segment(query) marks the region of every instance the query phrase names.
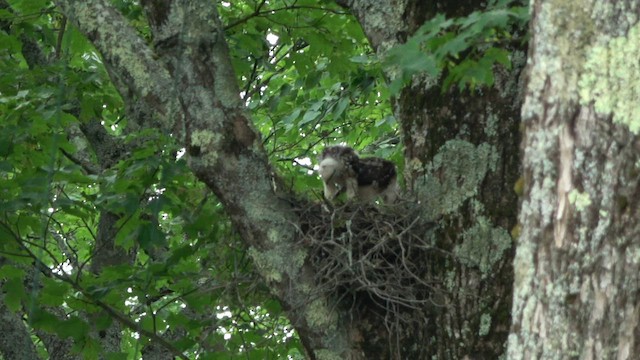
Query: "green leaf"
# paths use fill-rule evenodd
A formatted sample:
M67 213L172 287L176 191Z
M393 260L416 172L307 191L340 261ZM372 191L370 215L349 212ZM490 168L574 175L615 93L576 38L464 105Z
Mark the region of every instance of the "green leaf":
M82 339L88 334L89 330L89 325L83 320L76 316L70 316L67 320L63 321L61 325L56 327L55 332L63 339L70 337L74 339Z
M9 173L7 172L11 172L15 169L14 168L12 163L8 161L4 161L0 160L0 172ZM3 186L1 186L5 189L7 189L7 187ZM8 153L7 156L9 155Z
M200 294L190 294L184 297L185 304L186 302L189 307L194 309L196 311L201 311L207 308L211 305L211 299L207 296L203 296Z
M155 328L155 319L150 315L146 315L141 318L139 322L138 322L142 329L153 332Z
M170 313L167 318L166 321L170 328L176 328L180 327L184 328L185 327L189 324L191 320L187 317L180 313Z
M282 312L282 308L279 301L275 300L269 300L264 303L264 306L267 311L268 312L272 314L278 314Z
M166 240L163 232L155 225L149 222L145 222L139 227L138 232L137 242L142 248L146 250L150 250L154 248L162 247L166 245Z
M492 47L485 51L483 59L480 61L486 60L489 64L498 63L504 66L509 69L511 68L511 62L509 56L509 52L503 49Z
M248 357L249 359L260 360L264 359L268 357L268 353L264 350L260 349L254 349L248 352Z
M289 130L294 126L296 118L297 119L298 118L302 111L303 110L299 108L295 108L292 113L285 117L282 121L287 128L287 130Z
M198 247L188 244L181 246L177 247L172 251L170 256L166 262L169 265L173 265L182 260L192 255L197 251Z
M311 110L307 111L300 122L299 121L299 126L301 126L314 120L321 114L321 112L316 110Z
M63 323L57 317L50 313L42 309L38 308L33 308L29 315L29 323L35 328L44 330L48 332L55 333L58 328L62 327Z
M467 49L470 45L467 38L463 36L457 36L443 43L443 44L438 50L439 55L444 58L446 56L456 56L461 52Z
M337 106L333 109L333 113L334 119L339 119L350 104L350 99L345 97L342 97L338 102Z
M392 95L394 95L398 94L404 85L405 81L402 77L396 77L389 85L389 90Z
M94 339L87 336L84 338L84 342L76 342L76 345L81 344L81 346L74 346L73 350L79 350L83 358L89 360L98 359L102 349L100 343Z
M173 344L175 347L184 351L192 347L196 344L196 341L192 338L185 337L181 337L181 338L174 342Z
M6 281L3 286L3 289L5 293L4 302L8 309L14 312L18 311L21 307L21 302L27 299L22 279L17 278L13 278Z
M40 301L43 305L54 306L59 306L63 304L66 296L70 292L71 288L69 284L49 278L42 279L43 287L40 293Z
M0 157L6 157L12 154L13 152L13 143L9 136L4 135L0 135Z
M18 11L24 14L31 15L39 12L45 8L47 1L45 0L20 0L13 2L11 6Z
M0 267L0 279L14 280L18 280L19 282L23 281L25 275L25 271L23 269L6 264L1 266ZM0 237L5 235L1 232L4 227L0 226Z
M98 331L105 330L109 328L113 322L113 321L112 317L105 313L100 313L100 315L95 318L94 318L92 323L96 331Z

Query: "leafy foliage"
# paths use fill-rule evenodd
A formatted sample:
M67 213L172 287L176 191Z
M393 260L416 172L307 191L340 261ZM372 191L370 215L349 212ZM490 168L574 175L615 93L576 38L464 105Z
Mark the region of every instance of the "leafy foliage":
M47 1L12 1L0 11L2 49L0 55L0 210L0 279L7 308L22 315L35 332L72 340L74 352L90 359L104 353L99 334L117 323L125 328L120 350L105 354L107 358L130 358L142 355L149 343L165 337L177 351L207 359L247 356L255 359L301 357L301 347L279 305L257 281L247 256L218 201L188 170L181 151L167 135L131 131L123 103L93 46ZM296 188L320 187L318 180L308 174L310 159L324 143L346 141L362 148L395 131L377 65L366 66L350 60L369 51L359 26L343 11L328 1L269 2L239 1L220 5L244 98L273 160ZM111 150L125 153L117 163L105 166L86 129L94 122L102 123L106 135L118 145ZM97 273L92 270L100 249L101 224L112 216L114 230L108 231L120 258ZM149 31L137 2L122 0L114 3L147 40ZM39 352L47 353L41 341Z
M359 25L331 1L295 1L291 6L285 1L223 4L220 9L227 26L227 33L244 98L257 127L263 135L265 148L295 190L322 187L317 178L309 176L310 164L324 145L345 142L370 154L382 155L384 151L394 150L397 142L396 125L389 108L389 94L383 80L380 65L374 62L362 62L372 53ZM393 151L399 159L401 153Z
M219 202L188 170L182 152L169 135L139 132L130 125L125 106L93 46L46 0L13 0L0 7L0 131L0 280L7 309L21 316L35 335L43 338L48 334L73 341L72 351L90 360L101 354L110 359L137 358L152 344L164 339L179 353L205 359L244 357L255 359L301 357L301 346L276 301L256 279L250 262ZM508 66L508 54L496 44L509 38L508 27L526 21L522 8L504 8L473 14L463 19L435 18L423 26L406 44L391 50L386 64L396 66L401 74L389 89L382 78L382 65L375 59L358 24L330 0L269 1L245 0L218 4L244 99L271 159L294 190L314 196L309 189L321 189L320 180L309 174L318 151L326 144L345 142L367 153L391 158L401 164L396 125L389 104L390 96L413 75L422 72L435 76L446 71L448 84L489 85L492 80L490 68L495 61ZM113 2L145 39L150 40L150 31L137 1L118 0ZM119 323L124 335L120 348L104 354L100 333ZM104 243L102 236L113 242L112 262L95 271ZM120 154L117 163L107 164L101 157L99 143ZM91 124L101 124L100 141L113 140L109 147L90 137ZM47 353L42 341L38 342L40 353Z
M525 35L520 29L524 29L529 19L528 9L524 6L511 6L511 1L499 1L485 11L476 11L465 17L447 19L442 13L424 23L405 43L395 47L388 52L385 62L387 66L395 67L397 75L390 85L391 92L395 94L410 81L413 75L424 73L435 78L444 75L443 93L456 84L461 91L467 87L473 89L483 86L492 86L494 81L493 66L499 64L508 68L511 66L510 53L508 46L511 41L518 40Z

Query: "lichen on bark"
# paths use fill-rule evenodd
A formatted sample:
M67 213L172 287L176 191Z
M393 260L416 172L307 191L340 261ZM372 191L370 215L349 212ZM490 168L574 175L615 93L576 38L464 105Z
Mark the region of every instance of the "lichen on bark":
M601 36L594 45L589 47L586 51L586 61L578 83L581 104L586 105L593 103L595 110L605 116L612 115L614 121L627 125L634 134L640 133L640 106L638 102L640 95L640 66L637 61L629 61L640 54L640 24L631 28L626 35L617 37Z
M465 201L478 193L480 185L489 170L495 170L497 155L492 145L486 143L476 146L469 142L462 140L448 140L439 150L430 163L425 166L426 174L419 182L416 190L421 200L427 203L433 217L439 214L448 214L457 210Z
M637 3L625 1L612 3L581 1L573 2L551 1L534 1L533 35L530 56L529 80L523 113L526 129L524 160L525 189L520 214L522 229L514 262L515 280L512 333L509 338L509 357L513 359L534 358L610 358L627 359L640 348L632 333L637 333L638 266L625 259L626 251L637 238L638 222L630 218L638 214L638 205L626 202L627 195L638 191L638 173L627 168L637 160L635 125L630 114L637 105L627 102L637 94L637 61L627 65L630 50L638 54L636 26L628 20L637 17Z

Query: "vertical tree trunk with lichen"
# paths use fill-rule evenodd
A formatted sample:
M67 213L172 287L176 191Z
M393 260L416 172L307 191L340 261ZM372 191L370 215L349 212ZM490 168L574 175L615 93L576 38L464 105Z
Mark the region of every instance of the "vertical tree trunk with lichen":
M516 224L517 197L513 189L520 172L519 148L520 136L520 76L526 57L522 48L512 48L513 69L496 69L496 86L476 92L453 89L445 94L441 93L442 79L416 78L394 100L394 113L401 126L405 156L405 182L415 199L427 205L429 216L437 219L437 229L431 238L436 247L455 255L430 264L432 276L443 282L437 305L417 313L425 320L421 326L404 328L398 336L398 347L403 358L421 358L458 359L468 356L472 358L495 358L504 353L509 328L513 273L512 269L513 249L510 232ZM438 13L443 13L448 17L464 16L481 9L483 5L475 1L382 1L373 3L369 1L347 0L337 2L350 9L359 21L376 52L381 55L392 46L405 41L425 22ZM359 327L363 329L370 325L365 319ZM389 358L388 353L375 358Z
M640 42L639 5L634 1L605 2L598 1L551 2L538 0L533 3L532 38L529 58L530 66L523 115L526 131L524 142L524 171L525 193L520 213L522 228L514 264L515 286L509 352L510 359L566 358L595 359L637 359L640 349L640 235L638 195L640 191L640 142L639 71Z

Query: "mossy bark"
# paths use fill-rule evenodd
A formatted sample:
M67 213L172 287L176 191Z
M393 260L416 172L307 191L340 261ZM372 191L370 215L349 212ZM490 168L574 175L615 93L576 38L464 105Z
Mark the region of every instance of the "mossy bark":
M510 232L516 225L518 199L513 188L520 174L519 144L520 138L521 73L526 59L524 48L512 48L512 69L495 69L496 85L477 92L454 89L445 93L441 91L442 80L417 76L394 100L394 113L401 126L405 156L405 179L407 190L416 200L426 204L426 215L438 219L433 239L439 249L454 253L453 259L428 264L434 277L438 278L443 288L442 307L417 311L415 315L424 319L422 326L406 327L394 334L381 335L369 332L368 346L375 350L368 354L370 359L395 358L422 358L459 359L468 356L472 358L497 358L504 354L509 328L513 274L511 266L514 254ZM353 11L377 53L383 56L387 49L406 40L425 22L439 12L451 17L464 16L483 8L483 3L464 1L381 1L374 4L367 1L346 0L337 2ZM363 333L373 326L371 320L353 325Z
M635 1L606 2L602 1L534 1L527 92L523 113L525 129L523 166L525 189L520 215L522 226L515 262L515 287L508 355L512 359L635 359L640 353L640 235L638 195L640 191L639 139L637 135L639 81L637 59L639 54L637 24L640 9Z

